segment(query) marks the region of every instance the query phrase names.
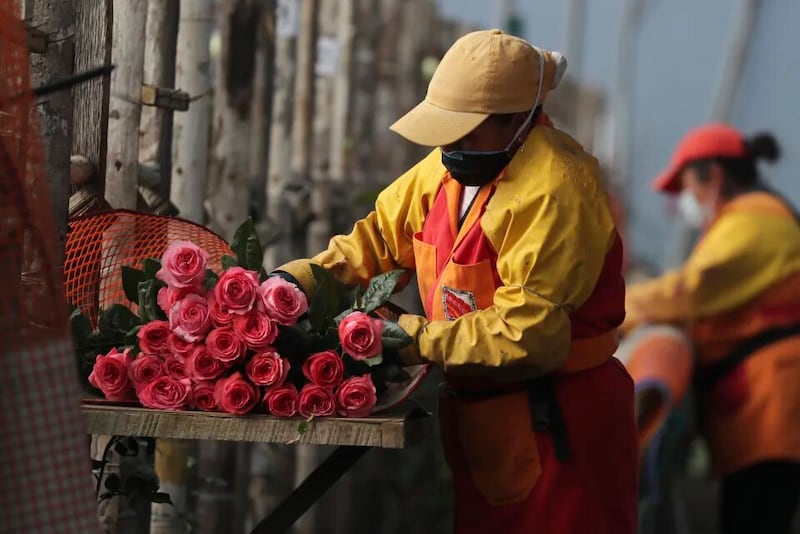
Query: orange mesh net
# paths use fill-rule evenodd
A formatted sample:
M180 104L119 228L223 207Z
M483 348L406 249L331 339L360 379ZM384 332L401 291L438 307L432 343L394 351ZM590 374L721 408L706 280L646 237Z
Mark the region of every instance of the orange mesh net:
M16 15L19 11L14 2L3 2L0 6L0 276L3 286L0 296L0 345L6 348L19 343L24 339L41 339L41 328L51 331L54 338L66 334L65 312L58 269L60 263L58 245L50 206L49 187L45 178L43 153L38 131L38 117L30 91L30 79L23 27Z
M3 460L0 479L0 530L11 532L97 532L98 528L88 469L85 428L79 408L79 390L74 352L69 337L60 268L61 258L38 125L40 120L30 91L29 59L18 2L0 0L0 284L0 430L0 456Z
M121 303L135 310L135 305L126 299L122 283L121 270L123 266L141 269L143 260L149 258L160 259L168 245L175 241L190 241L206 250L210 254L208 267L217 273L221 272L221 260L223 256L233 254L227 243L220 237L206 228L182 219L123 210L114 210L102 213L70 219L65 256L65 287L68 302L80 308L95 324L99 310L106 309L112 304Z

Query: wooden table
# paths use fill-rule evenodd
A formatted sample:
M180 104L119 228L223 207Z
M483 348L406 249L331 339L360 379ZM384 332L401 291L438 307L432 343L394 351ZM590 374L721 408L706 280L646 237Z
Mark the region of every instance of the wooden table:
M298 432L299 419L283 419L265 415L234 416L229 414L185 411L162 411L89 402L82 405L89 433L94 434L181 439L322 445L338 445L337 449L325 460L270 514L253 529L251 534L283 533L372 447L397 449L404 448L420 441L430 434L430 415L410 405L404 405L368 418L321 418L313 421L301 436Z

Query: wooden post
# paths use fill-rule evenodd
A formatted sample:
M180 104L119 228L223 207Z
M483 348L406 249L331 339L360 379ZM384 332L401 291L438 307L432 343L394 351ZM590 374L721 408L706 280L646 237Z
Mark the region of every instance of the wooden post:
M291 163L292 187L301 194L310 189L312 161L315 68L317 40L317 16L319 8L318 0L302 0L300 15L300 26L297 47L297 66L294 91L294 115L292 137L293 146ZM294 222L291 256L295 257L305 255L307 251L305 244L303 223L308 219L303 212L303 203L298 202L293 216Z
M250 116L255 67L255 52L257 23L260 6L256 0L224 0L219 4L220 14L220 35L221 49L215 65L215 74L211 155L209 169L206 206L209 217L209 226L230 241L236 228L249 214L249 176L250 146L247 140L251 134Z
M268 179L266 195L267 221L271 224L282 229L275 242L268 245L265 250L265 266L269 270L278 266L292 258L292 220L287 221L278 215L286 211L287 188L291 181L292 142L293 136L292 132L294 105L294 93L296 66L296 53L300 0L278 0L276 10L276 27L273 92L268 169Z
M332 126L334 91L337 76L344 73L338 72L342 66L340 59L342 53L341 41L338 34L338 17L345 0L321 2L318 21L317 58L315 62L315 73L312 133L313 158L311 162L310 183L310 195L311 219L307 229L307 253L310 257L326 247L330 234L330 206L333 189L329 175L331 170L334 143Z
M96 169L93 182L89 185L97 194L102 196L105 186L105 178L107 143L106 127L109 110L110 77L102 77L77 86L72 90L74 132L71 152L84 156ZM112 0L75 0L76 17L74 71L79 72L94 67L111 63L111 52L112 18L113 14Z
M49 184L52 211L58 239L59 256L63 258L63 248L66 238L69 184L70 161L72 138L72 103L69 91L60 91L37 100L37 107L41 121L40 129L46 158L46 174ZM75 8L72 0L35 0L32 4L32 11L25 14L31 25L46 33L48 37L47 49L45 54L31 53L30 58L32 86L39 86L70 75L73 69Z
M300 27L298 36L297 67L295 82L294 109L294 118L292 135L293 147L291 169L295 188L309 187L311 175L313 135L315 65L317 45L319 0L303 0L300 15ZM296 460L295 483L299 484L316 466L316 456L313 450L307 446L297 446L296 451ZM300 534L314 532L313 508L296 524L296 532ZM302 256L308 254L304 245L300 250L292 250L292 256Z
M183 517L186 510L188 472L188 460L192 444L183 441L160 439L156 442L154 468L160 482L159 491L169 493L172 504L151 504L150 534L165 534L185 532L187 523ZM179 4L172 0L148 0L147 11L143 77L143 83L172 89L175 79L175 66ZM158 169L159 183L152 188L162 195L167 196L169 191L169 174L172 132L172 111L151 106L145 106L141 109L139 160ZM162 239L167 239L165 228ZM146 188L139 186L140 193Z
M378 9L378 0L358 0L356 4L356 31L352 78L353 95L351 103L351 136L353 144L351 161L352 179L356 190L362 191L369 183L373 165L372 157L375 146L374 135L374 117L376 113L376 93L379 77L378 52L381 30L380 19L374 16ZM360 216L369 206L355 206Z
M146 32L143 78L144 84L167 88L173 88L175 84L176 54L179 12L179 3L173 0L148 0L147 9ZM169 184L171 157L173 111L152 106L144 106L141 111L139 161L150 164L155 164L159 170L160 181L154 188L161 196L169 197Z
M112 42L112 59L116 66L111 78L111 94L108 128L108 150L106 162L106 198L113 207L118 208L136 209L137 198L139 148L139 122L141 113L140 98L142 83L146 18L146 10L136 2L116 2L113 19Z
M255 68L251 106L250 164L249 169L250 178L249 195L251 207L263 246L274 237L275 233L263 216L266 210L266 197L270 140L270 130L272 106L272 86L274 75L275 29L275 1L271 0L261 4L257 21L255 51Z
M213 19L212 12L213 0L181 0L176 65L176 86L195 98L188 111L174 115L173 138L173 161L172 165L170 199L178 208L182 217L202 224L205 220L204 205L207 169L208 137L211 109L209 44Z

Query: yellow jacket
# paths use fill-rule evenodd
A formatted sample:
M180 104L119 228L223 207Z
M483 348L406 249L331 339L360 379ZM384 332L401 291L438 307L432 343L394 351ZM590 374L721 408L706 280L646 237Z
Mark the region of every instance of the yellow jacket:
M776 208L776 199L770 194L758 192L739 196L724 207L683 266L656 279L632 286L627 290L626 305L627 317L623 329L627 330L643 322L655 323L664 322L687 324L735 309L753 300L775 284L800 271L800 227L794 218Z
M515 379L553 372L563 364L571 347L570 314L582 306L593 293L610 249L617 237L606 195L597 178L597 161L567 135L555 129L536 127L499 180L479 223L497 254L496 269L503 284L495 290L492 305L452 321L432 321L416 316L402 316L400 324L417 340L420 356L452 373L480 366L481 372L494 371L499 378L506 366L515 366ZM380 193L373 212L356 223L350 235L333 237L328 248L311 260L328 269L345 284L363 284L378 273L397 268L415 269L413 236L420 231L446 174L438 148ZM308 260L297 260L279 268L293 275L309 293L315 290Z

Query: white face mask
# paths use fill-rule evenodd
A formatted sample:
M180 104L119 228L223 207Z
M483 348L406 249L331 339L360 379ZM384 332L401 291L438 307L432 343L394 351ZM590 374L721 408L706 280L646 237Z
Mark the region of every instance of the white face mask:
M713 214L713 210L708 206L700 203L695 196L688 190L684 189L681 193L678 200L678 211L686 222L691 226L698 229L702 229L712 218Z

